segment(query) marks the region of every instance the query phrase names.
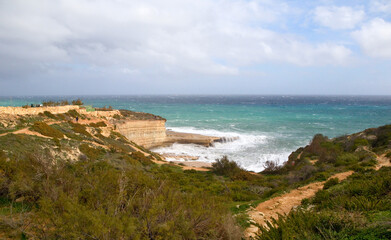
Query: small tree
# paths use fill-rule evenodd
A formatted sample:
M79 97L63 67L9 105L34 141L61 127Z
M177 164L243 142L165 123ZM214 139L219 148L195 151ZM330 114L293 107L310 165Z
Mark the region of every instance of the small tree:
M74 105L79 105L79 106L83 105L83 102L79 99L75 100L73 100L72 103Z

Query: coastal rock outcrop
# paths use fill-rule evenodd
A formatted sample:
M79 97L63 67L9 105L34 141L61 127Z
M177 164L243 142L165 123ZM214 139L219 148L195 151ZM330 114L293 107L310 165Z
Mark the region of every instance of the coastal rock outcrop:
M115 129L130 140L146 148L150 148L160 146L165 143L167 138L165 125L166 119L148 120L124 120L120 120L114 122Z
M116 130L130 140L139 145L148 149L161 146L170 145L175 143L188 144L195 144L207 147L213 146L213 144L217 142L224 143L234 141L238 138L235 138L206 136L198 134L184 133L176 132L168 130L165 128L166 119L149 113L137 112L126 110L117 110L113 109L107 110L103 110L97 109L93 111L87 111L83 106L68 105L64 106L44 107L33 107L29 108L17 107L0 107L0 114L7 116L36 115L44 113L47 111L53 114L63 114L71 111L76 111L80 114L88 118L98 118L103 120L110 124L112 129Z

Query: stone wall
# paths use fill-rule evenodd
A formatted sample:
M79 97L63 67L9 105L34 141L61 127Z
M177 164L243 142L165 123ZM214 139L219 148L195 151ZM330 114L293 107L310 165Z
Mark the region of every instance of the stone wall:
M112 122L115 126L116 130L117 130L123 135L133 142L146 148L151 148L162 145L166 140L166 135L165 120L120 120Z

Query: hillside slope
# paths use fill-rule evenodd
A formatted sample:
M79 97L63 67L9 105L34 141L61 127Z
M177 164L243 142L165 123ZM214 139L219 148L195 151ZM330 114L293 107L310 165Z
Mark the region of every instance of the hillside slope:
M262 239L289 239L294 236L298 239L313 239L336 238L354 234L363 236L372 229L377 229L374 236L381 238L387 234L386 222L390 222L390 168L377 166L377 159L383 165L389 165L391 132L391 126L386 126L334 139L316 135L311 144L292 153L283 167L267 162L265 171L258 173L248 172L225 157L216 161L208 171L199 171L163 162L160 156L131 141L120 133L114 123L128 117L142 117L149 121L155 118L152 114L129 116L129 112L119 116L107 111L90 114L71 109L64 112L43 111L37 114L0 114L0 239L213 239L241 239L246 228L252 226L248 210L253 211L261 204L273 199L282 198L296 189L306 190L305 186L313 186L314 199L303 200L300 212L291 211L287 217L279 217L278 224L262 228L256 237ZM327 179L338 174L352 171L356 173L340 183ZM270 209L270 216L276 216L277 209ZM319 209L321 215L314 214L310 209ZM298 225L299 233L292 231L294 225ZM329 188L317 192L324 185ZM333 225L321 225L328 221ZM370 186L364 186L364 182L369 182ZM379 171L372 170L376 165Z

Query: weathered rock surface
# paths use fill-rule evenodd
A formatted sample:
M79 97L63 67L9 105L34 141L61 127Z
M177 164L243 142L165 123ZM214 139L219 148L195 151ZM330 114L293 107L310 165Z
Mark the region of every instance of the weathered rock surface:
M165 124L166 120L126 120L122 120L114 121L115 129L130 140L146 148L150 148L160 146L164 144L166 140L166 131Z

